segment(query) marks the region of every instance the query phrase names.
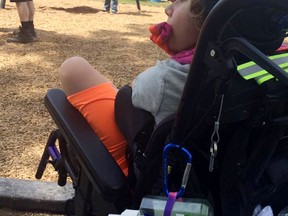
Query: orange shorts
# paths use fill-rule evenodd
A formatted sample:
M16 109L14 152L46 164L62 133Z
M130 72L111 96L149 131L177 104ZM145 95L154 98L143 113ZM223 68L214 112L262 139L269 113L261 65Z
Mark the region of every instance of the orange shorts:
M114 109L115 99L117 92L114 86L109 82L84 90L68 97L69 102L76 108L81 112L100 139L104 144L112 156L118 164L127 177L128 171L128 164L125 157L127 144L126 140L118 128L115 120L114 113Z

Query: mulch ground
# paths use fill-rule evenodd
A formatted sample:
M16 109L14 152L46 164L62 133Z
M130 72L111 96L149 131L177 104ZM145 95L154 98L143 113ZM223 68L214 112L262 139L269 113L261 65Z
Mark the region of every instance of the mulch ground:
M137 74L155 63L156 59L163 59L167 57L160 49L153 45L149 38L148 25L165 20L164 7L155 6L142 6L142 11L138 11L136 5L119 3L119 13L115 15L101 11L103 7L103 2L95 0L36 0L35 24L38 40L32 44L22 44L6 43L7 38L12 37L12 32L19 26L19 19L15 5L7 1L5 9L0 9L0 177L26 179L35 179L35 173L50 131L56 128L44 106L43 99L48 89L61 87L58 76L58 68L66 58L77 55L86 58L91 64L105 75L119 87L130 82ZM56 181L56 173L49 165L42 179L46 181ZM12 212L0 208L0 215L42 215L44 214L22 213Z

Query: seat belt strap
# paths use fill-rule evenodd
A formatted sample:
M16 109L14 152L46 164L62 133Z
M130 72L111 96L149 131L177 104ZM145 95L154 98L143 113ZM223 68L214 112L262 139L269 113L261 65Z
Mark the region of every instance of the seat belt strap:
M260 85L269 80L274 78L275 77L255 63L256 62L251 61L237 66L237 69L240 74L243 78L247 80L254 79ZM274 56L269 56L270 59L280 67L288 73L288 53L282 53L284 54L272 55Z

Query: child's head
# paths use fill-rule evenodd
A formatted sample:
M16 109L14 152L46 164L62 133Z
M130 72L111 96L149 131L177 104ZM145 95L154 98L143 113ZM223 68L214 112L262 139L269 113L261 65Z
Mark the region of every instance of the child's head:
M195 47L199 36L202 25L208 13L218 0L174 0L172 4L166 7L165 12L168 17L167 22L172 28L173 32L171 36L167 42L170 50L175 53Z

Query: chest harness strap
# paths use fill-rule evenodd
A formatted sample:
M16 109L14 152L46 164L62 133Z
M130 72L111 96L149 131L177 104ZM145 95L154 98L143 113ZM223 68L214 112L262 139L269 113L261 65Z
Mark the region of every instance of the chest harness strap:
M275 77L252 61L249 62L245 63L238 66L237 69L240 74L243 78L247 80L254 79L260 85L269 80L274 78ZM283 53L285 54L281 54L270 56L269 58L281 68L287 72L288 74L288 53Z

